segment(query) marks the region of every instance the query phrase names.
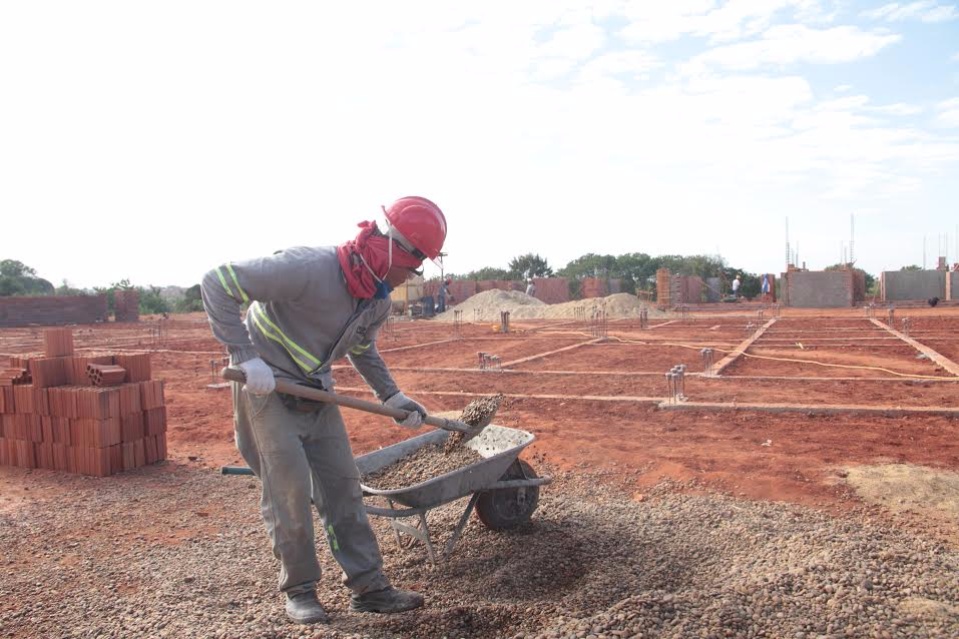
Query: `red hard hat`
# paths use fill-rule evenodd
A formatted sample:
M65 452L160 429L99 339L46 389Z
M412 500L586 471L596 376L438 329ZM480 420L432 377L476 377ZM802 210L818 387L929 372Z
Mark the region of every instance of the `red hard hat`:
M414 250L412 254L421 259L427 258L434 260L439 256L446 238L447 230L445 216L437 205L428 199L417 196L407 196L396 200L385 212L386 218L392 226Z

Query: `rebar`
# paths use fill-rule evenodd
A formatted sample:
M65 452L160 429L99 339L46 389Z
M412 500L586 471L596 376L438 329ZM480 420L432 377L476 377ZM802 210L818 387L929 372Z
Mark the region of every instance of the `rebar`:
M510 311L501 311L500 316L500 321L501 325L500 329L502 333L510 333L509 324Z
M910 317L903 317L901 321L902 327L902 333L908 336L910 331Z
M453 313L454 318L453 321L453 335L458 338L462 338L461 328L462 322L462 310L454 310Z
M395 325L396 321L394 316L390 315L387 319L385 328L385 332L386 336L393 340L397 339L396 338L395 329Z
M711 370L714 363L714 349L710 348L703 348L700 352L702 357L703 363L704 373L708 374Z
M480 370L486 370L488 367L488 354L484 352L478 352L479 366Z
M644 329L648 329L648 309L642 308L640 312L640 328L646 330Z
M757 310L757 317L758 321L762 322L764 319L764 310L765 309L761 308Z
M895 319L895 307L891 305L888 307L887 324L890 328L894 327Z

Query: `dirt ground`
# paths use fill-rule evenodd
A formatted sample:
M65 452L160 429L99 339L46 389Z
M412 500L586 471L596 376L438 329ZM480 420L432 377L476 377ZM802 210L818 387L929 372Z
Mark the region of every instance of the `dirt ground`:
M887 508L891 523L928 534L955 549L959 544L954 508L959 464L959 379L865 317L864 310L783 311L766 332L718 376L704 375L703 347L714 348L718 362L773 316L691 313L686 320L655 318L644 331L635 319L609 321L606 336L577 321L512 321L510 334L495 333L489 323L456 325L398 319L382 331L378 346L403 391L435 412L457 410L477 396L501 391L507 398L494 423L529 431L537 437L523 457L556 473L590 473L641 501L666 481L689 493L718 492L740 500L781 502L812 508L835 516L874 503ZM229 389L215 387L224 351L213 338L202 313L163 320L147 318L135 325L108 324L75 328L75 343L82 352L150 351L154 378L167 382L169 460L153 472L176 476L180 469L217 471L222 465L244 465L234 446ZM68 475L37 481L55 472L0 468L0 513L13 517L34 505L55 500L92 480ZM896 330L903 316L910 316L909 336L951 358L959 357L959 308L897 310ZM386 418L345 409L350 438L357 455L400 441L409 435ZM672 410L661 404L668 399L665 373L676 364L687 364L685 394L690 402L769 404L769 410ZM0 357L41 351L41 327L0 330ZM775 411L777 404L797 406L870 406L900 410L887 416L850 410L827 415ZM334 370L338 392L372 399L359 376L343 360ZM479 352L499 355L503 370L479 370ZM110 553L110 527L85 529L84 535L103 536L102 552ZM129 534L158 535L145 521ZM946 414L922 414L912 408L942 408ZM904 467L923 469L920 473L901 473ZM202 534L202 530L183 530L182 536ZM890 484L883 467L898 480Z

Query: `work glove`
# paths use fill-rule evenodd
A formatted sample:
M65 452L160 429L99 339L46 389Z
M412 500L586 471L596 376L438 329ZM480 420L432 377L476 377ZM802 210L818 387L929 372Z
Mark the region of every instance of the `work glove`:
M275 379L272 369L261 358L257 357L241 363L237 366L245 372L246 380L244 388L251 393L258 395L263 395L271 393L276 387Z
M384 402L385 405L392 408L408 411L409 415L404 419L394 419L394 423L407 428L416 429L423 425L423 419L427 414L425 407L411 399L401 392L398 392Z

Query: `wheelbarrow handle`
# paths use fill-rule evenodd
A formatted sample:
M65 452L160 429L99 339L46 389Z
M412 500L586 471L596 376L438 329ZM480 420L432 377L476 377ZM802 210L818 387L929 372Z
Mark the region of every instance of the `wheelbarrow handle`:
M276 379L276 391L306 399L329 403L370 413L391 417L398 420L403 420L409 416L409 412L368 401L297 384L281 379ZM459 421L431 416L425 416L422 421L427 424L448 431L459 432L469 435L473 434L473 429L464 423ZM245 373L240 369L233 367L222 368L221 376L230 381L241 383L246 383Z

